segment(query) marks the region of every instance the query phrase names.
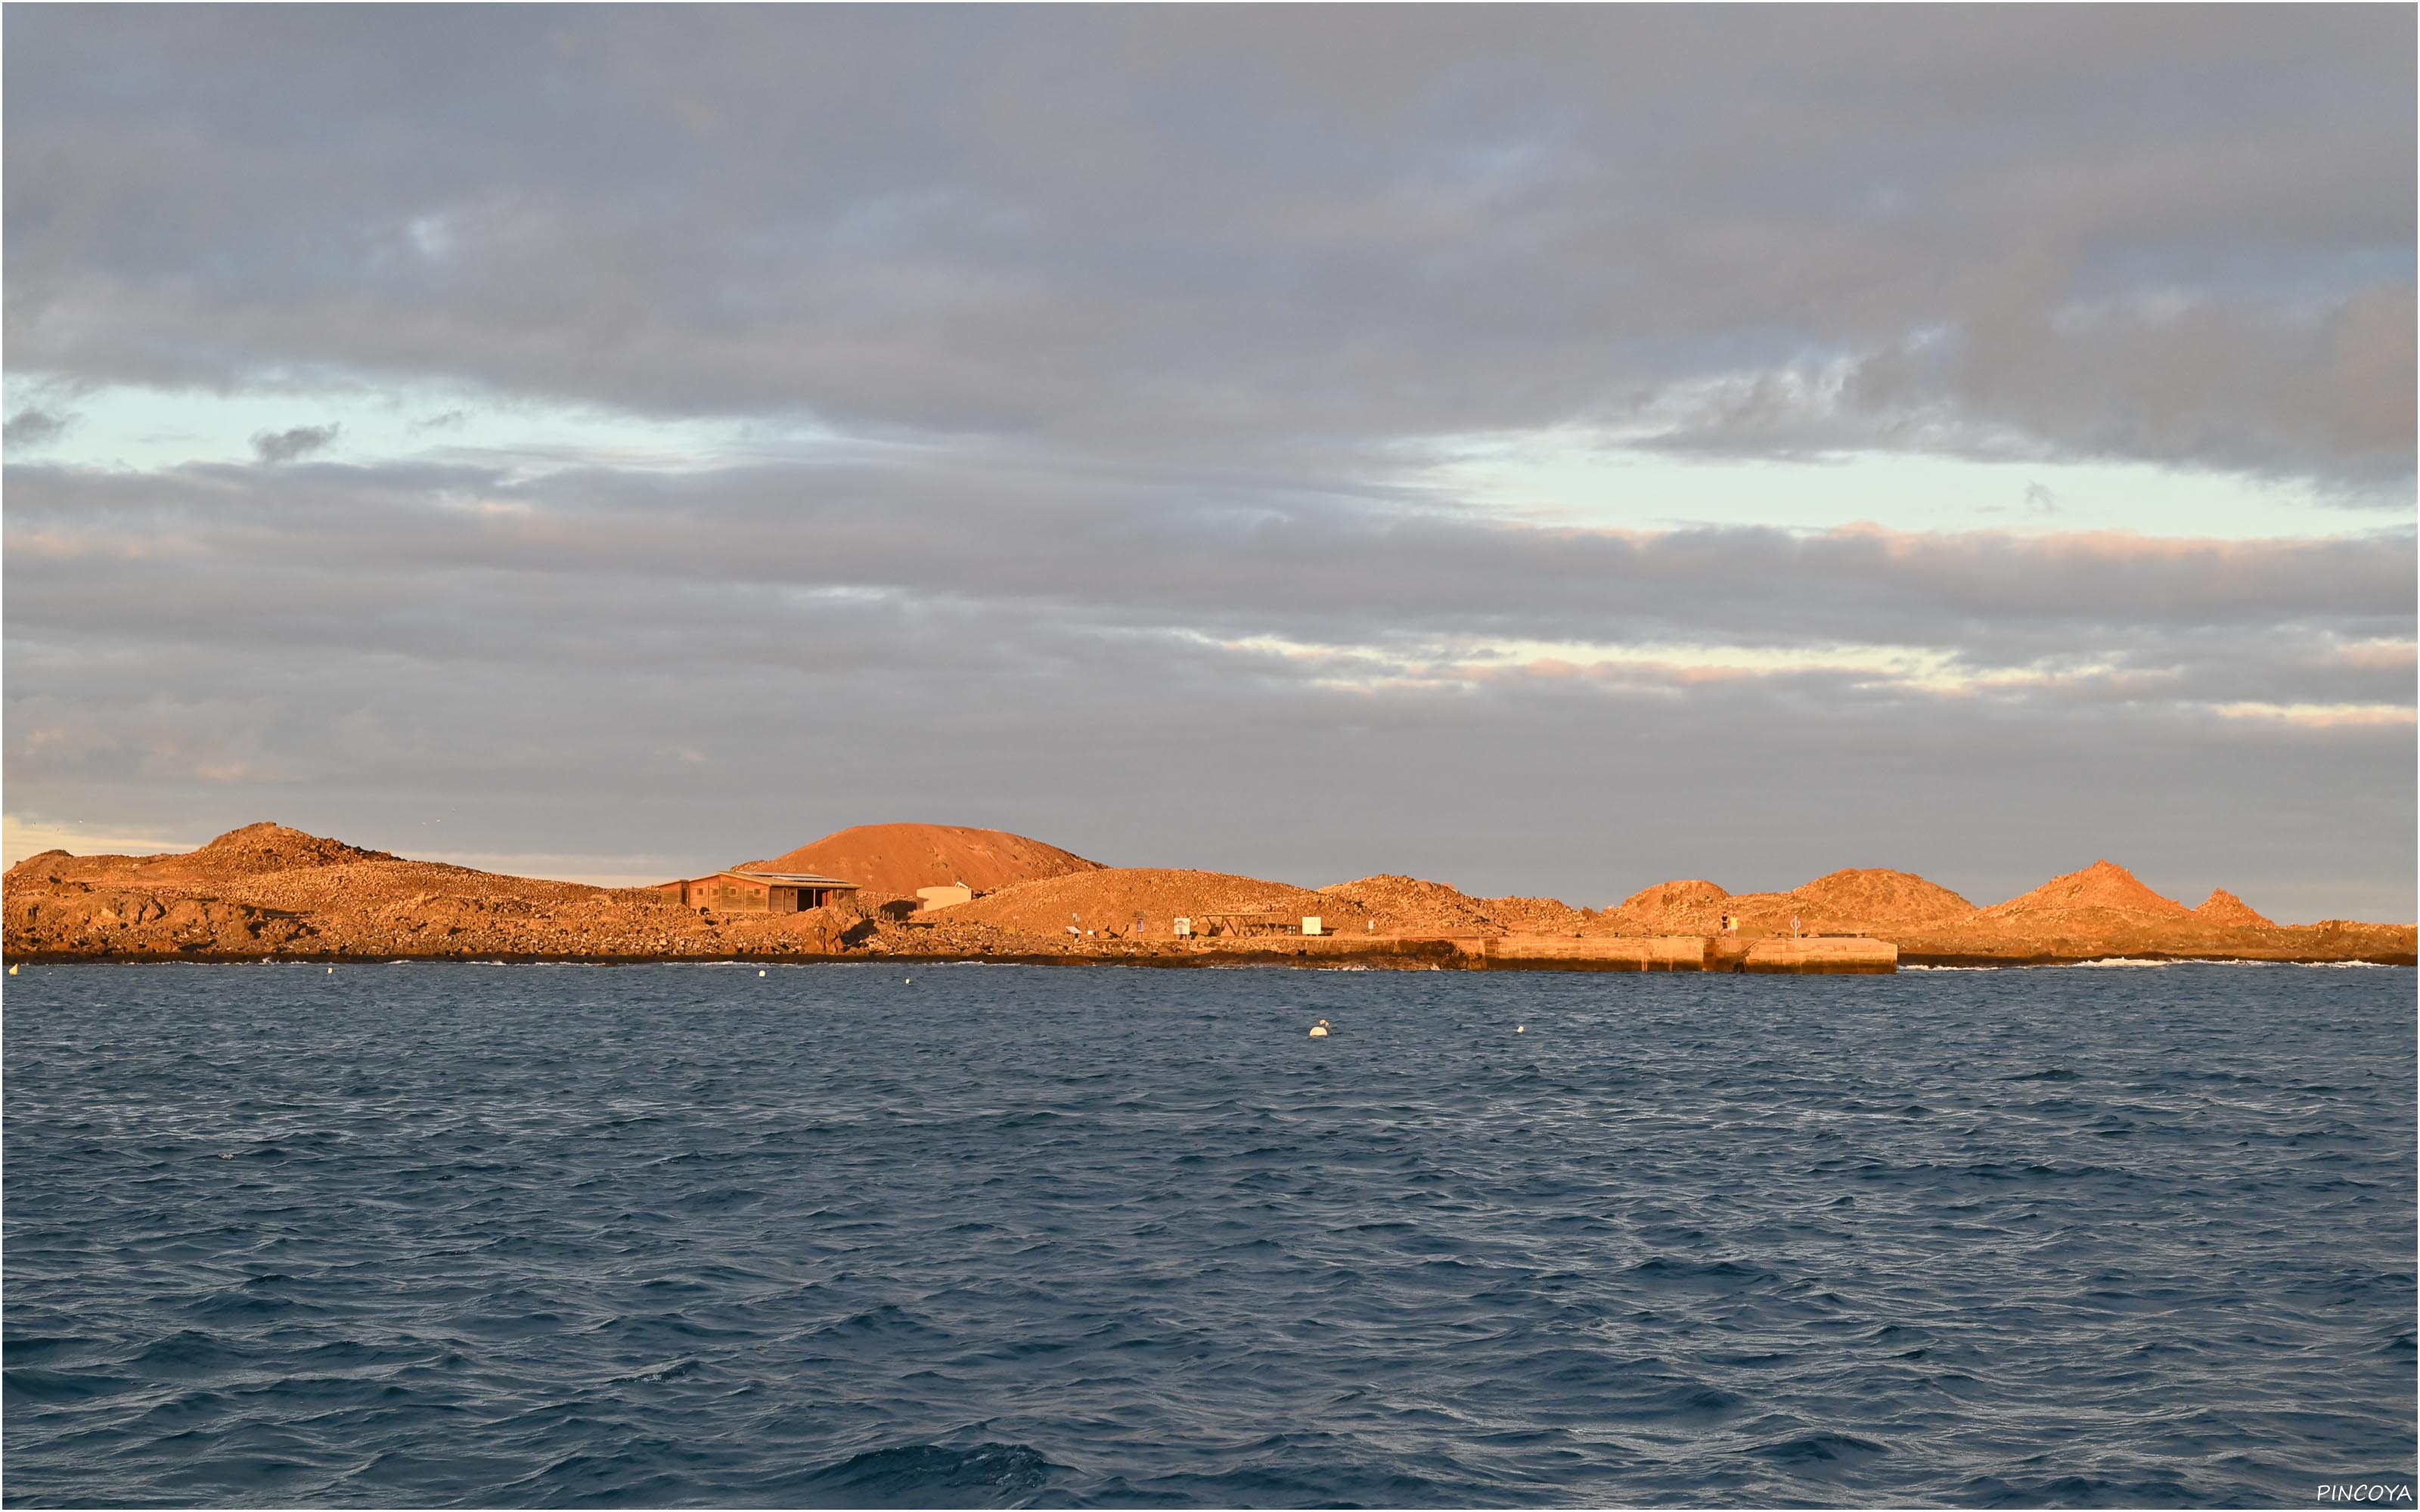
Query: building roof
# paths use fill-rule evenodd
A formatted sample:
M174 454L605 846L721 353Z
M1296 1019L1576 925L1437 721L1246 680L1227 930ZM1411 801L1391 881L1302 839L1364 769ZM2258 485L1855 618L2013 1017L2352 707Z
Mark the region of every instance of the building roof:
M757 883L831 889L858 889L861 885L842 879L810 873L763 872L734 868L690 878L682 878L655 886L659 888L700 884L726 876Z
M859 885L845 880L814 873L768 872L740 869L727 869L716 875L729 875L752 880L768 881L784 885L833 888L857 888Z

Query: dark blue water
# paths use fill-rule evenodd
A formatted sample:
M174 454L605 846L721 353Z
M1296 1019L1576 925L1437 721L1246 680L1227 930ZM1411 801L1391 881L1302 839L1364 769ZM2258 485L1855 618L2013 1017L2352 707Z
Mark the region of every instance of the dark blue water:
M2179 966L1817 979L997 968L752 967L167 967L29 968L6 992L6 1499L8 1503L1127 1504L1833 1503L2310 1504L2320 1481L2412 1483L2414 1450L2414 976L2410 971Z

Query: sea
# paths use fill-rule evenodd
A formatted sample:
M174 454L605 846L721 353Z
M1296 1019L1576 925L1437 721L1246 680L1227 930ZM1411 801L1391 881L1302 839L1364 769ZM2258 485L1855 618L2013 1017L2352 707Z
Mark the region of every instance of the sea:
M2415 1471L2415 975L2408 969L2183 964L1816 977L902 965L28 965L5 995L5 1453L6 1505L845 1505L849 1506L2316 1505L2326 1487L2371 1487L2408 1507Z

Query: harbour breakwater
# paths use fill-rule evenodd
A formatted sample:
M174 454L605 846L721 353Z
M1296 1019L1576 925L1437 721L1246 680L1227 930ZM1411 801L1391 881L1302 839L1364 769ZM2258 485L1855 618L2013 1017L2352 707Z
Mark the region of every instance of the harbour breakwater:
M1152 955L1114 957L1137 964L1181 965L1248 964L1598 972L1727 972L1738 974L1840 975L1888 974L1898 969L1898 947L1887 941L1860 937L1820 938L1714 939L1699 936L1619 937L1614 936L1498 935L1268 937L1261 940L1205 941Z
M1467 971L1714 972L1752 975L1875 975L1898 970L1898 948L1889 942L1867 939L1721 941L1691 936L1623 939L1534 936L1457 937L1284 937L1047 952L1006 950L812 950L746 948L722 955L626 951L311 951L230 948L115 948L8 951L10 962L23 964L151 964L164 961L348 964L476 961L508 964L645 964L721 959L765 965L858 963L876 958L905 965L977 961L1001 964L1158 966L1166 968L1250 966Z

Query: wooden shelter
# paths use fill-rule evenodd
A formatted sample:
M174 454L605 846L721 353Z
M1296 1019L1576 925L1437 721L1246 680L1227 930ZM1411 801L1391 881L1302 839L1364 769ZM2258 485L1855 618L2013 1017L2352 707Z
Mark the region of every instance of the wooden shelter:
M819 874L727 870L698 878L676 880L655 886L654 890L668 895L683 904L719 912L756 912L781 914L801 912L823 905L841 893L857 890L858 884Z

